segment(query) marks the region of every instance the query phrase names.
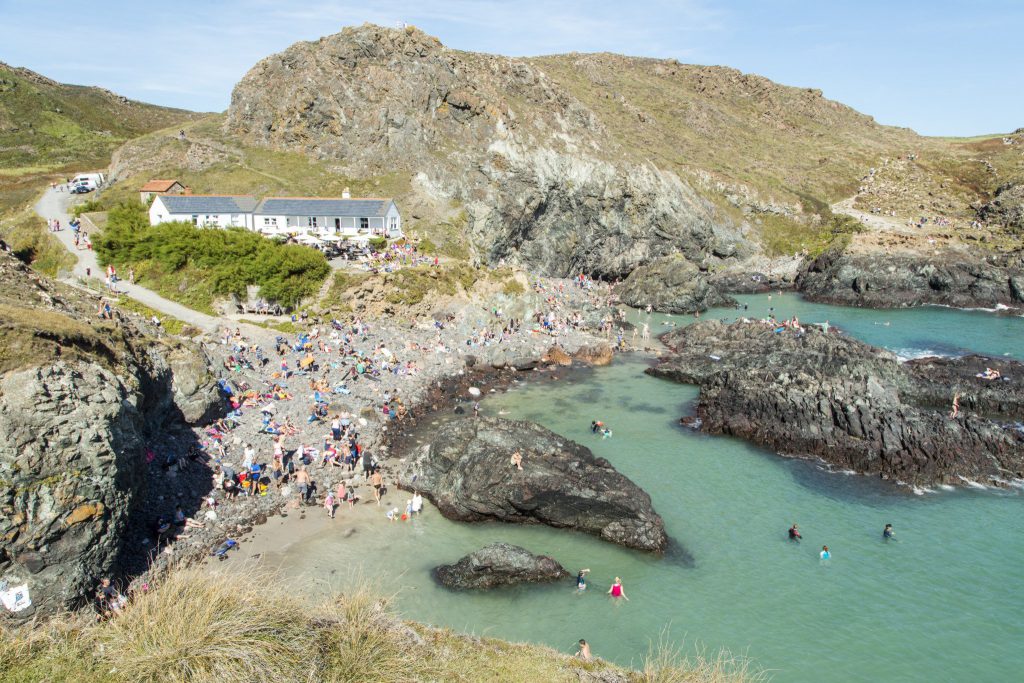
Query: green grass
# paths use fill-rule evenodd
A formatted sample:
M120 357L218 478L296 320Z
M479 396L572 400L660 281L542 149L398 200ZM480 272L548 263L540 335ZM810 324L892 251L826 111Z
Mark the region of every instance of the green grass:
M117 308L123 311L127 311L141 315L149 322L154 316L160 320L162 329L170 334L192 336L201 332L183 321L155 310L136 300L124 295L117 300Z
M46 221L28 208L0 219L0 236L10 245L15 256L25 263L32 265L35 269L52 277L56 277L62 271L70 270L76 262L74 257L49 230Z
M154 588L136 596L123 613L103 623L90 623L84 615L63 615L18 631L0 630L0 683L59 681L178 683L286 683L304 681L331 683L381 683L431 681L458 683L567 683L585 680L624 680L633 683L739 683L761 679L747 661L724 656L685 658L664 641L653 647L641 671L626 670L601 660L586 662L543 646L510 643L490 638L477 638L402 621L391 609L389 600L357 584L341 594L313 604L294 591L263 590L256 600L252 588L280 585L280 578L247 564L227 569L177 568L151 582Z

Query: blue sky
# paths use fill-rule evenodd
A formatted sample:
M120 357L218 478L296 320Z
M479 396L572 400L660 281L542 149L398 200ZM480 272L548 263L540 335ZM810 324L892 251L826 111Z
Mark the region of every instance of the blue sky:
M785 84L821 88L827 97L844 102L886 124L908 126L927 135L967 135L1009 131L1024 126L1024 57L1019 45L1024 16L1024 0L975 0L971 2L900 0L640 0L587 2L472 0L305 0L179 0L167 3L106 0L87 3L41 0L0 0L0 61L30 68L60 81L102 86L134 99L204 111L221 111L228 105L231 88L256 61L299 40L310 40L365 21L394 27L399 20L416 25L454 48L519 56L567 52L610 51L643 56L674 57L686 63L718 64L758 73Z

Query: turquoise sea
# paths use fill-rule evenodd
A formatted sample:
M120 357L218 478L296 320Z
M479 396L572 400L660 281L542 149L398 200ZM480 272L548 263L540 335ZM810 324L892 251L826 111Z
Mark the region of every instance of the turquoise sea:
M696 388L644 376L649 358L623 355L610 367L562 374L558 380L527 381L482 402L486 413L532 420L592 448L648 492L679 548L660 558L631 551L582 535L539 527L455 524L430 509L416 521L346 538L328 531L294 544L283 559L286 571L345 577L354 569L397 595L398 607L407 618L508 639L540 642L570 653L578 638L586 638L598 656L638 666L652 643L665 635L689 651L726 649L749 657L777 681L995 681L1020 679L1024 666L1024 494L1021 490L940 490L924 494L871 478L829 472L815 462L785 459L735 439L702 435L676 425L698 395ZM810 304L791 294L741 296L749 310L717 309L704 317L762 316L772 306L779 318L797 314L804 323L828 321L845 332L908 357L973 351L1024 359L1024 318L938 308L880 311ZM591 589L578 595L572 583L467 594L451 593L434 585L428 570L499 539L554 557L569 569L591 568ZM621 576L630 602L612 602L604 593L615 576ZM693 317L650 316L652 334L668 329L664 322L689 323ZM602 441L588 431L592 419L604 420L613 430L613 438ZM804 542L789 543L785 531L794 521L802 527ZM880 533L887 522L895 526L897 541L885 544ZM832 549L832 560L823 563L817 556L824 543ZM631 321L648 318L634 310Z

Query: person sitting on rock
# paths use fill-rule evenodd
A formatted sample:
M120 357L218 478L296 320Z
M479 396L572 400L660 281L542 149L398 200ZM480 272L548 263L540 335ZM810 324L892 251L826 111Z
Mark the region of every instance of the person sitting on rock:
M516 467L518 471L523 471L522 462L522 457L521 453L517 450L511 455L510 460L510 464Z

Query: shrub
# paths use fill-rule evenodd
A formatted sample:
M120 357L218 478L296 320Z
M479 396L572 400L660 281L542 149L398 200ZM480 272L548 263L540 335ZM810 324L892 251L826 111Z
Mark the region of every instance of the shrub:
M141 205L124 203L110 210L107 225L94 246L102 263L112 263L119 267L135 265L137 278L144 284L149 280L171 298L187 298L200 292L199 301L188 301L208 309L212 296L233 294L245 298L247 286L258 285L262 297L291 307L316 292L331 270L322 252L299 245L285 245L244 229L201 228L187 223L166 223L150 227L145 209Z
M379 251L386 247L387 243L387 239L384 237L374 237L369 239L369 245L373 250Z

